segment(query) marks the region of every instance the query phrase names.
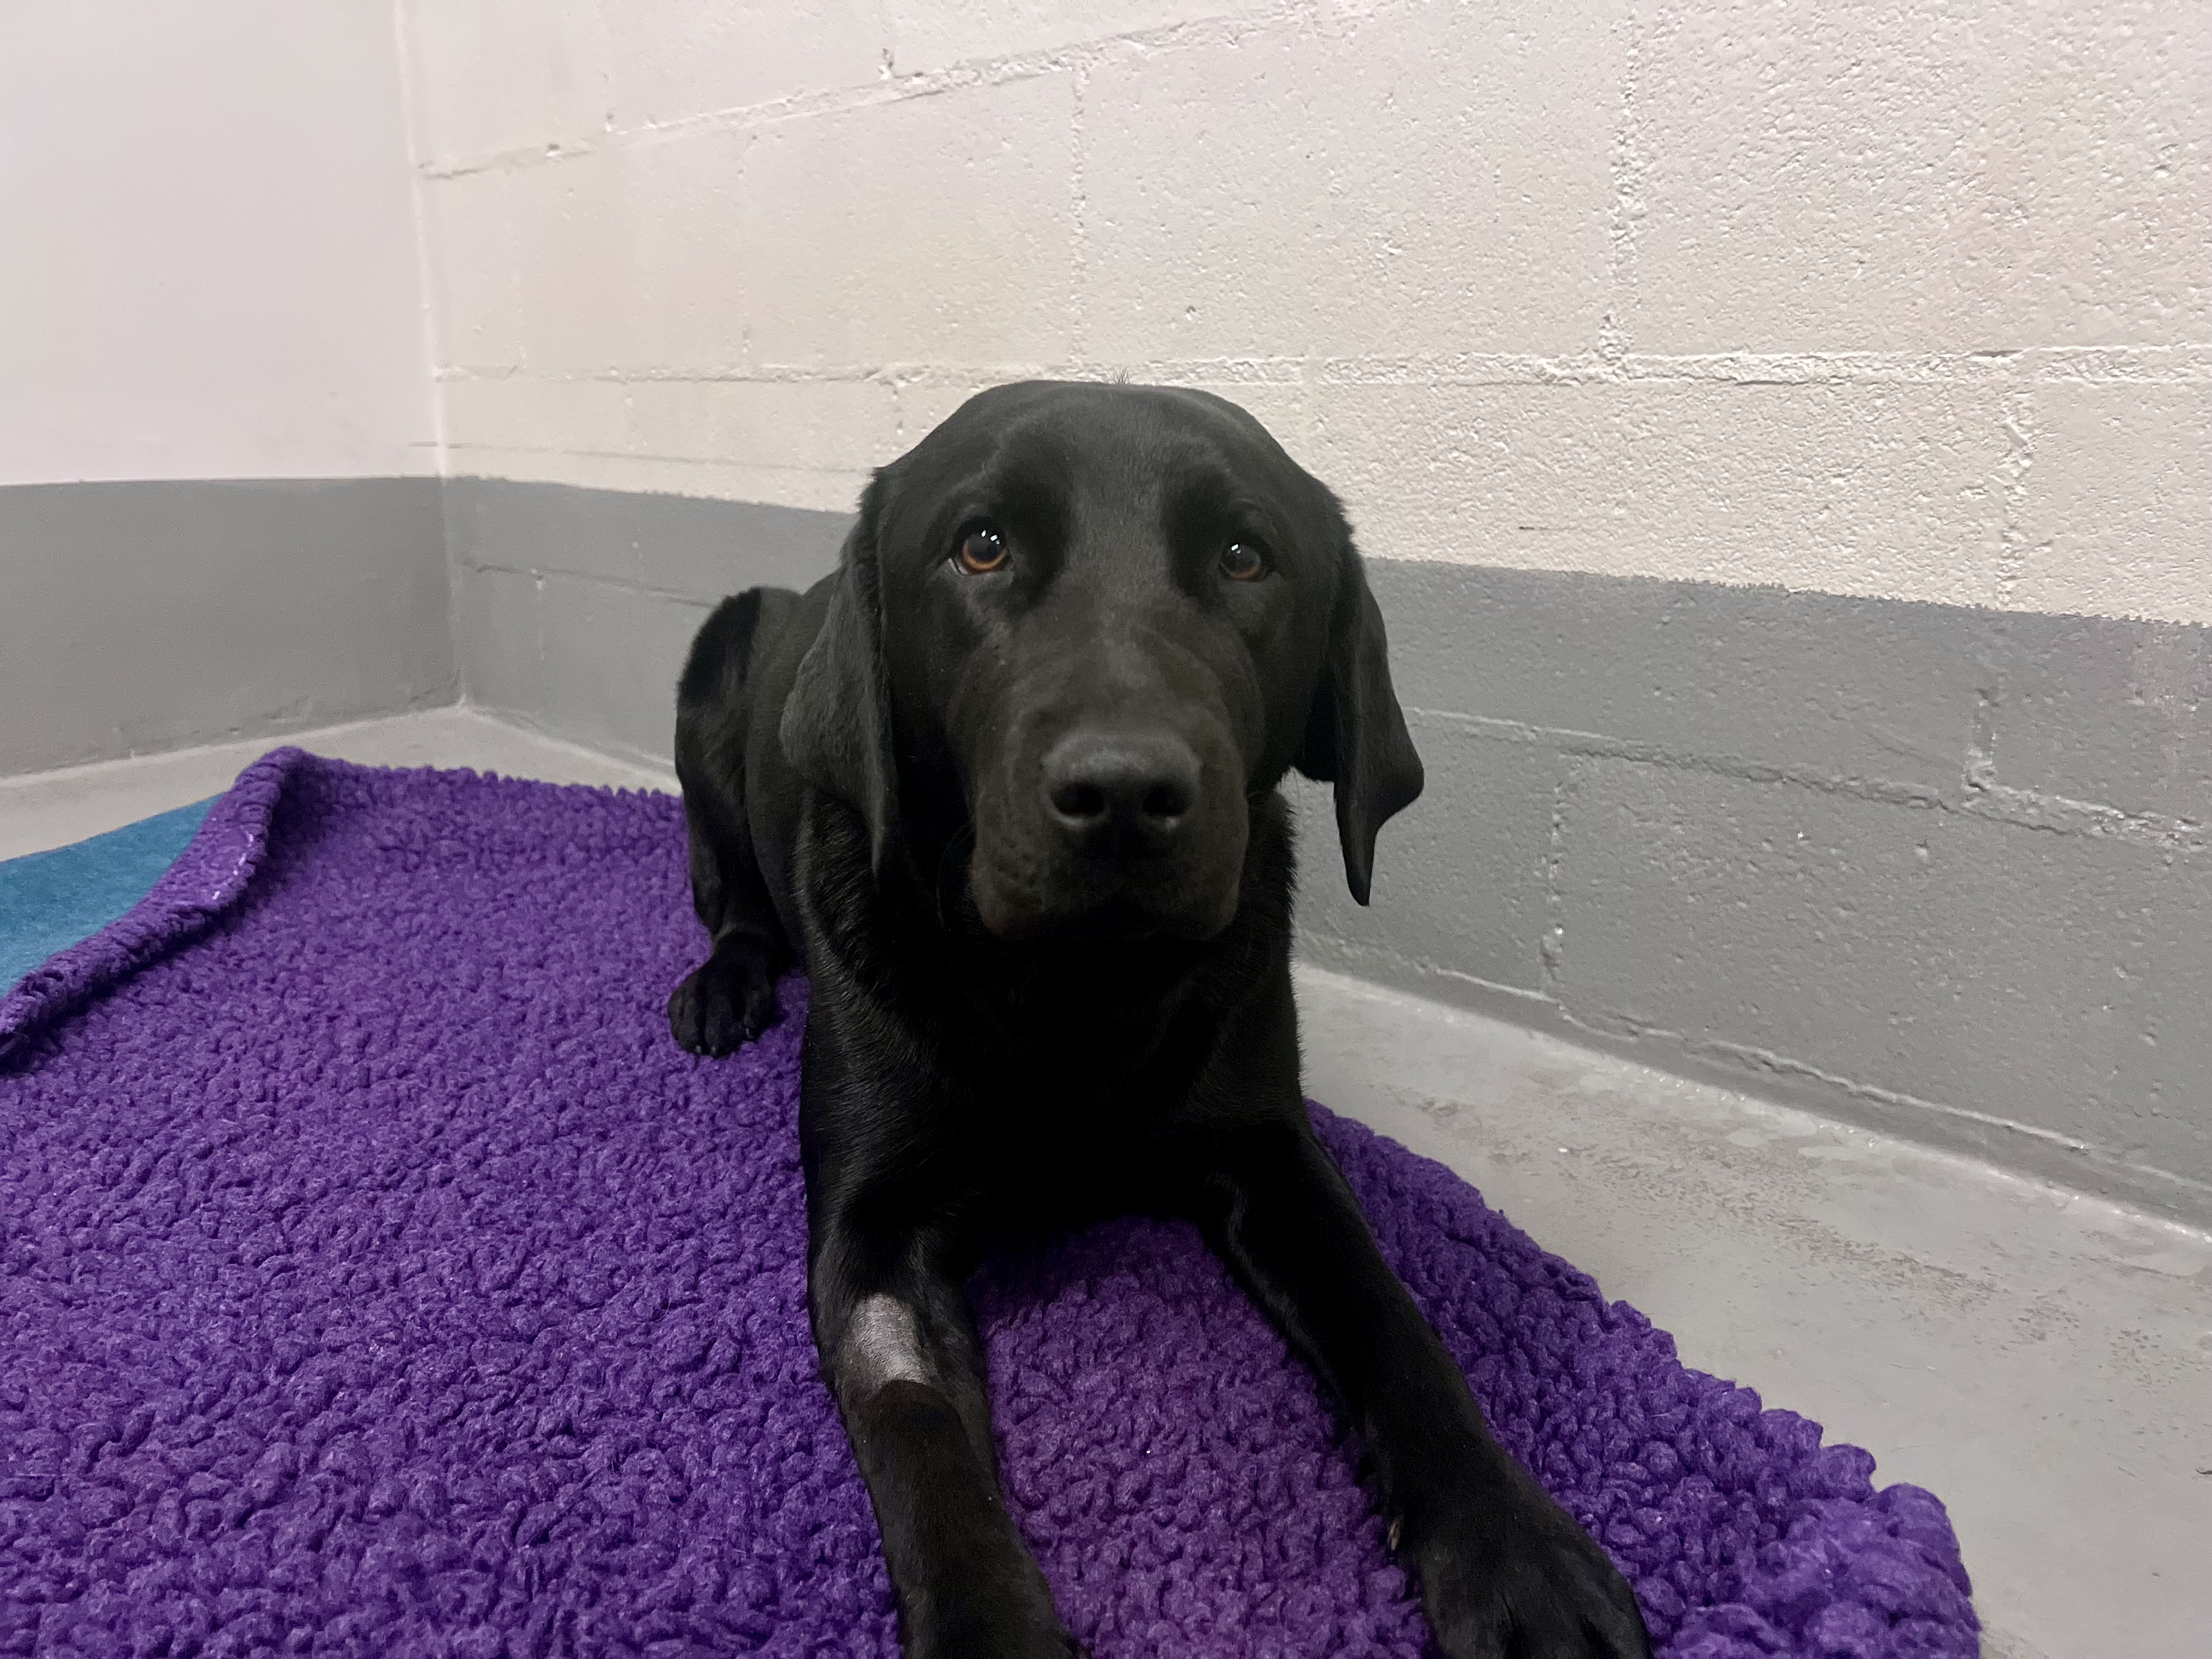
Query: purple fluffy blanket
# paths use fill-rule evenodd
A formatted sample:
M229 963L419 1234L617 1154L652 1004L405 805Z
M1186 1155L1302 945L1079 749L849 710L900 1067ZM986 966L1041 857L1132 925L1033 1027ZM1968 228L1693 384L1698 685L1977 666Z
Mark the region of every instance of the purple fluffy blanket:
M697 1060L669 1039L662 999L703 947L687 903L677 801L445 773L365 770L282 750L249 768L179 863L131 916L35 973L0 1006L0 1655L895 1654L895 1620L871 1512L808 1338L795 1099L803 981L786 985L784 1024L731 1060ZM1419 1655L1426 1632L1322 1397L1186 1225L1133 1218L991 1265L975 1280L1011 1498L1071 1626L1100 1656ZM1915 1487L1873 1488L1869 1455L1676 1360L1669 1336L1521 1234L1444 1169L1316 1109L1389 1256L1462 1364L1503 1439L1614 1553L1670 1659L1974 1654L1968 1583L1942 1505Z

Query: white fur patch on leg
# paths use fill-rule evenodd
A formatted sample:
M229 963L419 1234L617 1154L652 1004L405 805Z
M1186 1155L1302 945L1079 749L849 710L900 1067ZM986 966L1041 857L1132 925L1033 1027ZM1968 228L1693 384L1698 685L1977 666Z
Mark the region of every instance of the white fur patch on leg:
M891 1296L878 1293L864 1298L854 1310L840 1345L840 1369L846 1384L861 1399L894 1381L908 1381L927 1383L933 1380L921 1346L917 1322L912 1310Z

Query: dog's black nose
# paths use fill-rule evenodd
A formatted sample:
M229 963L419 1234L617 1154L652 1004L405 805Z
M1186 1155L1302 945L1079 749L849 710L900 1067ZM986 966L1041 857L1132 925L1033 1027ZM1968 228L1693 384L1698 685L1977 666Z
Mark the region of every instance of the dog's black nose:
M1186 821L1197 800L1200 774L1198 758L1188 744L1172 734L1141 735L1079 733L1059 742L1044 758L1044 785L1050 818L1066 833L1090 842L1133 840L1139 847L1156 848L1168 842Z

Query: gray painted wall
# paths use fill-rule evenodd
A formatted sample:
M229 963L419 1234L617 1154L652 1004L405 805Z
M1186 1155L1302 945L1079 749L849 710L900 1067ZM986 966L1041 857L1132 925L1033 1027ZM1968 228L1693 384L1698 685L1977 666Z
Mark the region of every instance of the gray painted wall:
M446 483L446 523L453 568L457 648L470 700L564 735L670 766L675 680L690 640L715 601L759 583L804 586L834 567L848 514L489 479L454 478Z
M1352 905L1327 844L1310 848L1301 942L1311 957L2051 1176L2212 1221L2212 630L1687 583L1375 560L1401 694L1431 771L1428 793L1383 835L1371 909ZM680 657L714 600L754 582L802 585L832 566L848 514L534 484L460 478L316 483L86 485L1 489L0 773L450 700L455 694L561 734L666 764Z
M1686 583L1375 560L1400 690L1431 771L1429 793L1383 834L1371 909L1344 894L1333 846L1309 848L1303 946L1316 959L1571 1032L1679 1071L1706 1073L2201 1219L2212 1218L2212 633L2201 629ZM799 586L831 567L848 515L520 483L453 480L447 495L461 663L471 697L559 732L666 761L673 680L690 634L715 598L760 580Z
M458 688L437 481L422 477L261 482L137 482L25 485L0 489L0 776L248 734L267 733L453 700Z
M1321 959L1596 1037L1670 1067L1715 1073L2097 1189L2202 1218L2212 1213L2212 632L2199 628L2068 618L1689 584L1378 561L1374 579L1391 629L1398 684L1432 777L1430 793L1383 836L1372 908L1361 912L1334 883L1308 882L1301 915L1310 948Z

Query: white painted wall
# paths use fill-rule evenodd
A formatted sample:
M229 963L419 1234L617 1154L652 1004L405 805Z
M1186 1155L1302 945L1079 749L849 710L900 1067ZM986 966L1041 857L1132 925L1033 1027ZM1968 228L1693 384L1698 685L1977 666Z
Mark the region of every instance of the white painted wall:
M2212 6L2201 0L1971 0L1942 9L1815 0L403 0L452 471L844 507L863 478L975 387L1021 374L1131 376L1213 386L1249 405L1350 501L1369 550L1385 556L1718 580L2018 608L2212 621Z
M434 419L395 22L391 0L13 0L0 13L0 484L84 480L377 476L435 471Z

